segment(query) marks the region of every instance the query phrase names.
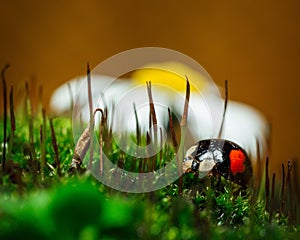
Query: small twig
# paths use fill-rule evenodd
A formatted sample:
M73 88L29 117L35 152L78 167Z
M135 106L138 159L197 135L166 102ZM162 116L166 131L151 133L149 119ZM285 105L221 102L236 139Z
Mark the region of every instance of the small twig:
M9 64L6 64L2 70L1 73L1 77L3 89L3 99L4 117L3 135L3 146L2 163L2 168L3 174L5 169L6 155L6 151L7 125L7 89L5 75L6 70L9 68Z
M133 103L134 113L136 121L136 137L137 143L136 152L136 156L139 156L139 147L141 144L141 132L139 124L137 112L135 103ZM138 172L141 173L142 171L142 161L140 158L138 165ZM138 158L134 159L137 160L137 159Z
M299 177L299 168L298 161L299 160L295 159L293 161L293 169L292 167L293 175L293 179L292 177L293 183L293 193L295 194L290 194L294 196L294 201L295 201L293 209L294 217L294 222L300 222L300 218L299 220L300 214L299 209L298 207L300 203L300 191L299 182L300 184Z
M117 161L117 167L120 169L124 169L125 166L124 153L121 152ZM121 179L121 174L118 175L118 179L119 181L121 180L120 177Z
M41 111L39 110L43 108L43 86L41 85L39 85L38 92L38 106L37 111Z
M143 168L144 164L144 159L139 159L138 166L138 171L139 173L143 173L143 172L144 166Z
M25 83L26 101L26 112L28 121L28 125L29 143L30 159L30 163L33 175L33 179L34 183L37 183L37 174L38 168L37 164L35 148L34 143L34 134L33 115L31 99L30 100L29 86L28 82Z
M161 127L159 128L160 132L160 148L159 163L159 167L161 167L161 165L163 157L163 137L162 128Z
M43 121L42 128L42 135L43 139L42 139L44 143L42 147L42 153L41 160L43 163L45 168L46 164L46 123L47 125L46 116L46 111L43 107L42 109L42 117Z
M294 207L299 206L300 202L300 188L299 183L300 185L299 170L299 163L298 159L294 159L293 164L293 169L292 167L293 175L293 184L294 188L293 189L295 193L295 200L297 201L295 205L296 206ZM298 212L298 217L300 217L300 212ZM300 220L299 218L298 220Z
M26 100L27 114L28 120L29 136L29 141L32 146L31 147L33 146L34 142L33 125L32 107L31 100L30 101L29 87L28 82L25 83L26 96Z
M116 105L112 104L111 113L111 122L110 126L108 126L107 119L107 108L105 108L106 115L105 118L105 123L107 126L107 135L106 133L107 137L106 142L108 145L111 145L112 139L112 132L114 121L113 123L115 111L115 106Z
M53 150L54 150L54 155L55 163L58 175L61 176L60 160L58 148L56 137L53 125L53 118L52 118L49 120L50 124L51 134Z
M184 146L186 131L187 119L188 115L188 111L190 95L190 86L189 81L187 75L186 77L186 92L184 108L182 117L180 125L182 130L181 134L181 138L182 142L179 147L178 152L176 156L177 164L179 179L179 193L181 196L182 192L183 185L182 170L182 161L184 154Z
M44 180L44 176L45 160L45 145L43 131L43 126L41 123L40 128L40 132L39 130L40 138L41 154L40 160L42 161L40 161L41 167L40 165L40 170L42 177L43 181Z
M71 164L69 171L73 171L75 169L79 169L82 163L82 161L86 154L90 144L90 129L89 125L88 125L81 135L77 142L75 146L74 152Z
M175 128L174 130L172 115L170 109L171 108L168 108L169 122L170 126L170 130L172 139L173 145L175 148L176 151L178 147L178 145L176 137Z
M40 157L40 170L42 178L43 181L44 179L46 163L46 112L44 108L42 106L42 123L40 126L40 132L39 130L40 136L40 152L41 150Z
M77 142L75 147L73 156L71 164L69 171L71 171L71 172L75 169L77 169L81 167L82 161L86 154L89 147L90 147L91 135L90 124L88 124L88 125L81 135ZM98 110L99 111L100 111L102 115L102 118L104 115L103 110L99 108L98 108L94 111L92 119L94 123L94 116Z
M271 196L272 200L274 200L275 194L275 179L276 175L277 174L273 173L272 178L272 185Z
M287 199L288 203L288 210L289 220L292 224L294 217L292 216L294 216L292 211L293 209L293 199L292 197L293 195L291 181L291 177L292 165L290 159L288 162L288 169L286 183L286 195L285 199Z
M87 63L87 82L88 98L89 107L90 115L90 119L92 119L93 113L93 103L91 87L91 79L90 70L89 63Z
M270 210L269 221L271 222L274 210L275 210L275 175L276 177L275 173L273 173L272 178L271 194L270 206Z
M152 123L152 122L151 109L149 112L149 129L151 129Z
M218 138L221 138L223 130L225 119L226 112L227 108L228 98L228 82L229 81L225 80L225 93L224 108L222 119L222 120L218 136Z
M183 115L181 121L181 125L182 127L186 127L188 115L188 109L190 97L190 85L187 75L186 78L186 92L184 108Z
M90 154L89 165L90 169L92 167L93 157L94 139L95 138L91 137L94 131L94 126L93 109L92 93L91 88L91 79L89 63L87 63L87 85L88 99L89 107L90 119L89 123L90 133Z
M147 169L149 172L153 170L152 169L151 159L148 155L147 153ZM151 141L150 134L147 130L146 137L146 143L149 148L150 148ZM144 170L145 171L146 171L145 167Z
M14 133L16 129L15 119L14 108L13 88L13 86L11 86L10 95L10 109L11 125L11 129Z
M281 196L281 206L280 211L282 215L284 211L285 197L285 171L284 164L282 164L282 181Z
M258 184L261 182L263 173L262 174L261 163L262 165L261 160L261 158L260 147L258 139L256 137L256 146L257 154L256 159L257 163L256 164L257 172L257 176L258 176L256 180L255 181L255 185L258 189Z
M119 157L117 161L117 167L124 170L125 168L126 161L125 157L125 153L122 151L119 152ZM121 136L120 147L121 149L125 149L125 148L127 144L126 138L126 134L124 134ZM119 180L121 180L122 174L119 175ZM119 171L120 173L122 172L120 171Z
M157 140L157 119L154 105L151 86L151 80L150 82L146 82L147 86L147 90L149 99L150 117L151 121L149 121L149 129L151 126L151 122L152 120L154 135L154 144L156 144Z
M269 159L267 156L266 161L265 176L265 185L266 201L266 205L265 207L268 212L269 210L269 177L268 173L269 167Z
M140 126L139 125L138 117L135 103L133 103L134 113L136 121L136 132L137 146L139 146L141 142Z
M104 115L103 110L99 108L95 109L93 117L94 120L96 112L101 112L100 128L99 131L99 140L100 150L99 169L101 176L103 173L103 148L102 150L103 146L103 129L104 117L105 119Z
M146 82L147 86L147 89L149 100L150 111L153 123L153 125L157 125L157 121L156 114L154 106L153 98L152 93L151 84L151 80L150 82Z
M12 150L14 139L16 127L15 119L14 108L13 91L13 86L11 86L10 95L9 100L10 98L10 115L11 129L9 145L8 154L9 158L11 156Z

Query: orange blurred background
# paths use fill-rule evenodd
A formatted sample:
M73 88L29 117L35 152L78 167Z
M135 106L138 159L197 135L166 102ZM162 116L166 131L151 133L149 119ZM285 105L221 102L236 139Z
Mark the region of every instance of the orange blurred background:
M11 65L6 74L8 86L13 84L16 90L23 88L25 81L35 81L36 85L43 85L44 91L43 101L46 106L53 90L61 84L79 75L84 75L88 60L92 68L108 57L125 50L138 47L153 46L170 48L188 55L200 63L210 74L218 85L224 86L224 80L228 78L230 99L245 102L259 109L272 122L271 154L270 159L272 168L278 168L281 163L293 158L300 157L300 113L299 109L300 97L298 92L300 85L300 2L296 0L282 1L278 0L268 1L185 1L184 5L181 1L101 1L97 0L79 1L21 1L0 0L0 65L1 69L7 62Z

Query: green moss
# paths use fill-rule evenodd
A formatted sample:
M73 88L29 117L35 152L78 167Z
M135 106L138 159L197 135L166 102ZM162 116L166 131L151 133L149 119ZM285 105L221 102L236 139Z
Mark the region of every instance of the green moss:
M271 219L269 213L265 209L265 201L254 198L251 189L243 189L227 180L210 176L203 179L199 179L192 175L185 175L183 179L183 195L179 194L178 181L156 192L144 194L127 194L114 191L100 183L87 174L68 175L68 169L72 158L74 147L70 119L58 118L53 120L61 163L62 177L58 176L54 163L50 133L46 136L46 165L43 175L39 170L34 173L30 166L30 151L34 150L38 166L40 166L41 151L39 126L43 121L39 118L35 118L33 134L34 138L34 149L30 149L28 127L26 120L17 123L17 131L13 142L11 159L16 165L13 171L21 176L21 182L16 181L16 176L8 173L1 175L0 196L0 239L17 239L29 236L33 239L116 239L124 238L129 239L200 239L296 239L299 234L299 224L292 224L287 217L276 211ZM157 161L157 167L163 166L169 159L174 157L174 148L167 146L163 149L161 162ZM117 161L121 152L113 142L109 157ZM133 158L125 155L125 168L131 169L137 172L139 166L130 164ZM0 140L4 139L0 128ZM37 174L35 182L32 174ZM49 123L46 128L49 133Z

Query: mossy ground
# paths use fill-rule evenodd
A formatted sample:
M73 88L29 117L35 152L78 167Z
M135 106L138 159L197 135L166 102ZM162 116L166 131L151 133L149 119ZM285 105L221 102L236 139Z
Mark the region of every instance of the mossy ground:
M4 75L7 65L1 73L4 99L4 113L0 120L0 155L1 159L0 180L0 239L151 239L295 239L299 239L299 191L292 185L290 164L286 176L282 178L281 186L275 183L275 174L270 185L268 174L258 180L265 179L260 186L243 188L221 177L210 176L200 179L193 175L187 174L171 184L154 192L134 194L117 191L104 185L83 169L70 173L70 165L76 148L73 140L71 118L67 117L50 118L40 106L36 106L37 112L32 112L28 84L26 88L25 107L15 114L13 100L13 87L9 95L9 109L7 102L8 97ZM99 128L103 142L103 149L110 159L120 167L139 173L160 168L174 156L177 140L171 127L171 145L165 145L161 153L148 159L141 164L132 164L132 157L123 153L112 140L105 113ZM135 139L140 144L150 143L148 135L139 135L138 130ZM154 106L151 110L152 122L155 122ZM185 107L182 122L186 122L187 111ZM183 155L183 150L179 146L178 155ZM189 84L187 80L187 97L189 94ZM168 122L172 125L171 114ZM151 96L151 84L148 89Z
M72 138L71 123L69 118L57 118L53 120L60 161L60 175L57 170L57 164L54 159L53 140L50 133L50 125L46 122L45 155L46 165L41 170L41 154L40 127L43 123L43 118L38 116L33 118L33 146L29 140L28 119L19 117L10 153L6 155L6 170L1 172L0 199L0 239L20 239L28 236L32 239L143 239L277 239L297 239L299 235L299 223L290 221L289 217L274 209L272 216L266 209L265 197L261 198L256 194L254 188L243 189L227 180L211 176L201 179L196 178L192 175L184 175L183 184L180 191L178 181L156 192L136 194L124 193L111 189L94 179L88 172L69 175L68 169L71 162L75 145ZM167 158L173 153L171 148L163 152L163 158ZM0 139L3 139L3 128L0 128ZM1 159L3 152L3 141L1 147ZM118 156L115 151L112 156ZM10 129L9 123L6 129Z

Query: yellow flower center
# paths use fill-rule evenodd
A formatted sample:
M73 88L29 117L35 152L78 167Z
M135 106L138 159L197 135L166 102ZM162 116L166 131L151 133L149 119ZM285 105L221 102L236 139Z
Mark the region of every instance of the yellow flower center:
M151 81L152 84L157 85L162 85L170 87L175 90L184 92L186 88L186 76L190 83L191 87L191 91L195 91L197 89L202 92L210 79L207 78L199 72L183 64L176 62L165 62L163 63L156 63L147 65L142 68L137 70L133 72L131 77L135 83L139 85Z

